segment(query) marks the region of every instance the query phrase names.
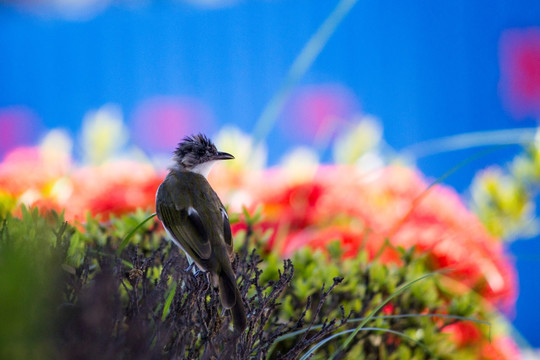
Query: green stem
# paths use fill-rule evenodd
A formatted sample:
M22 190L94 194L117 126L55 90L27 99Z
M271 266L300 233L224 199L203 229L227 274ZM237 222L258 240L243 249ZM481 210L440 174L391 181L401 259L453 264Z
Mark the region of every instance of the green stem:
M528 144L534 141L538 128L522 128L477 132L472 132L445 137L425 141L417 143L402 149L401 153L406 157L419 158L446 152L461 150L477 147L495 145L521 145Z
M255 143L259 143L267 137L274 125L292 89L306 72L320 53L337 27L353 7L357 0L341 0L336 7L312 36L302 49L290 68L286 77L278 90L267 104L257 122L253 132Z

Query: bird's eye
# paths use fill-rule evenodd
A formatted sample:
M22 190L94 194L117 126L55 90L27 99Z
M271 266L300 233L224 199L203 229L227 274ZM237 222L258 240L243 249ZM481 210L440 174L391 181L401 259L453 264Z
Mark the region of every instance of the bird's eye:
M204 149L200 149L198 152L199 157L200 156L204 156L206 152Z

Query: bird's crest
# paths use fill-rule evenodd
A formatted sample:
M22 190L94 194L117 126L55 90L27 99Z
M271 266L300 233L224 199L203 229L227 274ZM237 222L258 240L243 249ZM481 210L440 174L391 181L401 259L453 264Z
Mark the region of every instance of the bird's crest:
M185 168L189 169L210 159L210 158L218 153L216 146L213 143L206 135L200 133L194 135L185 137L178 145L178 146L174 152L174 158L178 164Z

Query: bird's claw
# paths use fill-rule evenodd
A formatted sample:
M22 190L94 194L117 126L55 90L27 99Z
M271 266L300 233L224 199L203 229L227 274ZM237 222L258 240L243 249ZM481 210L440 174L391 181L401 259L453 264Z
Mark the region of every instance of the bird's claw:
M193 262L185 269L183 270L186 272L193 272L193 276L196 277L197 277L203 272L197 267L198 268L193 267L195 266L195 263Z

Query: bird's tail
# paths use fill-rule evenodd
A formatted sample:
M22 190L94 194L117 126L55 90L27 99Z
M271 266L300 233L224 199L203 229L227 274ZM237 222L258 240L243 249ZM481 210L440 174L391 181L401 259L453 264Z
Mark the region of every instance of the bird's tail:
M218 279L220 299L223 307L231 310L231 311L235 332L242 333L247 325L247 321L246 314L241 295L237 286L235 277L231 269L228 271L222 271Z
M234 327L235 332L239 334L243 333L247 326L247 320L246 313L240 294L238 290L237 291L238 295L236 304L231 308L231 311Z

